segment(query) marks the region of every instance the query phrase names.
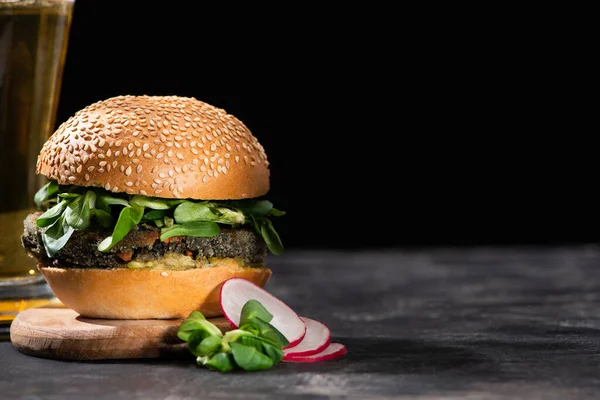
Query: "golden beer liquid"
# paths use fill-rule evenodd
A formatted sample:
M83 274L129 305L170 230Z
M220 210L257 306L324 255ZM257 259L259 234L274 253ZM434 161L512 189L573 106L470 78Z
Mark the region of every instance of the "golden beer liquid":
M0 287L8 282L23 284L40 277L33 259L27 256L21 245L20 237L23 232L23 219L35 209L33 198L35 193L45 182L44 177L35 176L35 167L38 154L44 142L53 133L72 15L73 1L29 0L0 0Z

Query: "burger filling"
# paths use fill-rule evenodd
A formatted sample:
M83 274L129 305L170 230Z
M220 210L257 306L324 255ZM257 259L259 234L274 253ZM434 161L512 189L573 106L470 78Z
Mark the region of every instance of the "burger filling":
M203 201L159 198L110 192L103 189L78 186L60 186L52 180L37 193L34 200L41 210L28 216L24 224L23 245L32 256L50 265L79 268L115 268L184 270L194 268L208 268L224 261L233 265L260 267L265 264L267 253L281 254L283 246L270 218L285 213L274 208L270 201L252 199L236 201Z

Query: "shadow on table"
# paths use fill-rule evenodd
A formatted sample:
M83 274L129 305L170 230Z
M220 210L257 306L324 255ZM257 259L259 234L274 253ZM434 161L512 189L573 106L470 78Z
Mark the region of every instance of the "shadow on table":
M277 369L279 373L318 372L329 372L342 371L346 373L361 373L365 372L387 374L434 373L447 370L464 369L481 364L485 361L479 354L460 348L452 347L422 341L381 338L333 338L333 341L345 344L348 350L347 354L339 359L314 363L281 363ZM194 357L183 352L177 357L162 358L149 360L155 364L167 364L183 367L195 367ZM136 360L111 360L85 361L98 364L111 363L148 363L149 359L138 359Z
M451 370L476 368L487 361L480 354L458 347L451 347L429 342L412 340L383 338L334 338L333 341L342 343L346 345L348 352L344 357L326 362L290 364L286 367L295 373L321 371L333 372L339 370L345 373L374 373L395 375L400 374L434 374L444 371Z

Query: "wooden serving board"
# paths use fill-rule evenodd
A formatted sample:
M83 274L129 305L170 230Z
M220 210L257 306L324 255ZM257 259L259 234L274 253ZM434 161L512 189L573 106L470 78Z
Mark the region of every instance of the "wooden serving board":
M184 342L177 338L177 331L182 320L109 320L84 318L69 308L32 308L19 313L10 327L10 337L13 344L20 352L33 356L61 360L97 360L151 358L173 358L191 356ZM224 332L231 329L226 319L222 317L208 319Z

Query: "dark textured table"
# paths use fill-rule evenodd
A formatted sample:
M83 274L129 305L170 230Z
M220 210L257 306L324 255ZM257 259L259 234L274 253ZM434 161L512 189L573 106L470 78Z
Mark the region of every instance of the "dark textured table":
M73 363L32 358L18 353L9 342L0 343L0 399L193 399L320 398L331 397L361 399L411 398L428 399L569 399L600 398L600 248L592 246L574 248L493 249L347 252L288 252L282 256L269 258L274 275L267 288L288 303L300 314L324 321L331 327L333 339L347 345L349 353L343 359L315 364L281 364L269 371L253 373L220 374L196 367L193 362L160 360Z

